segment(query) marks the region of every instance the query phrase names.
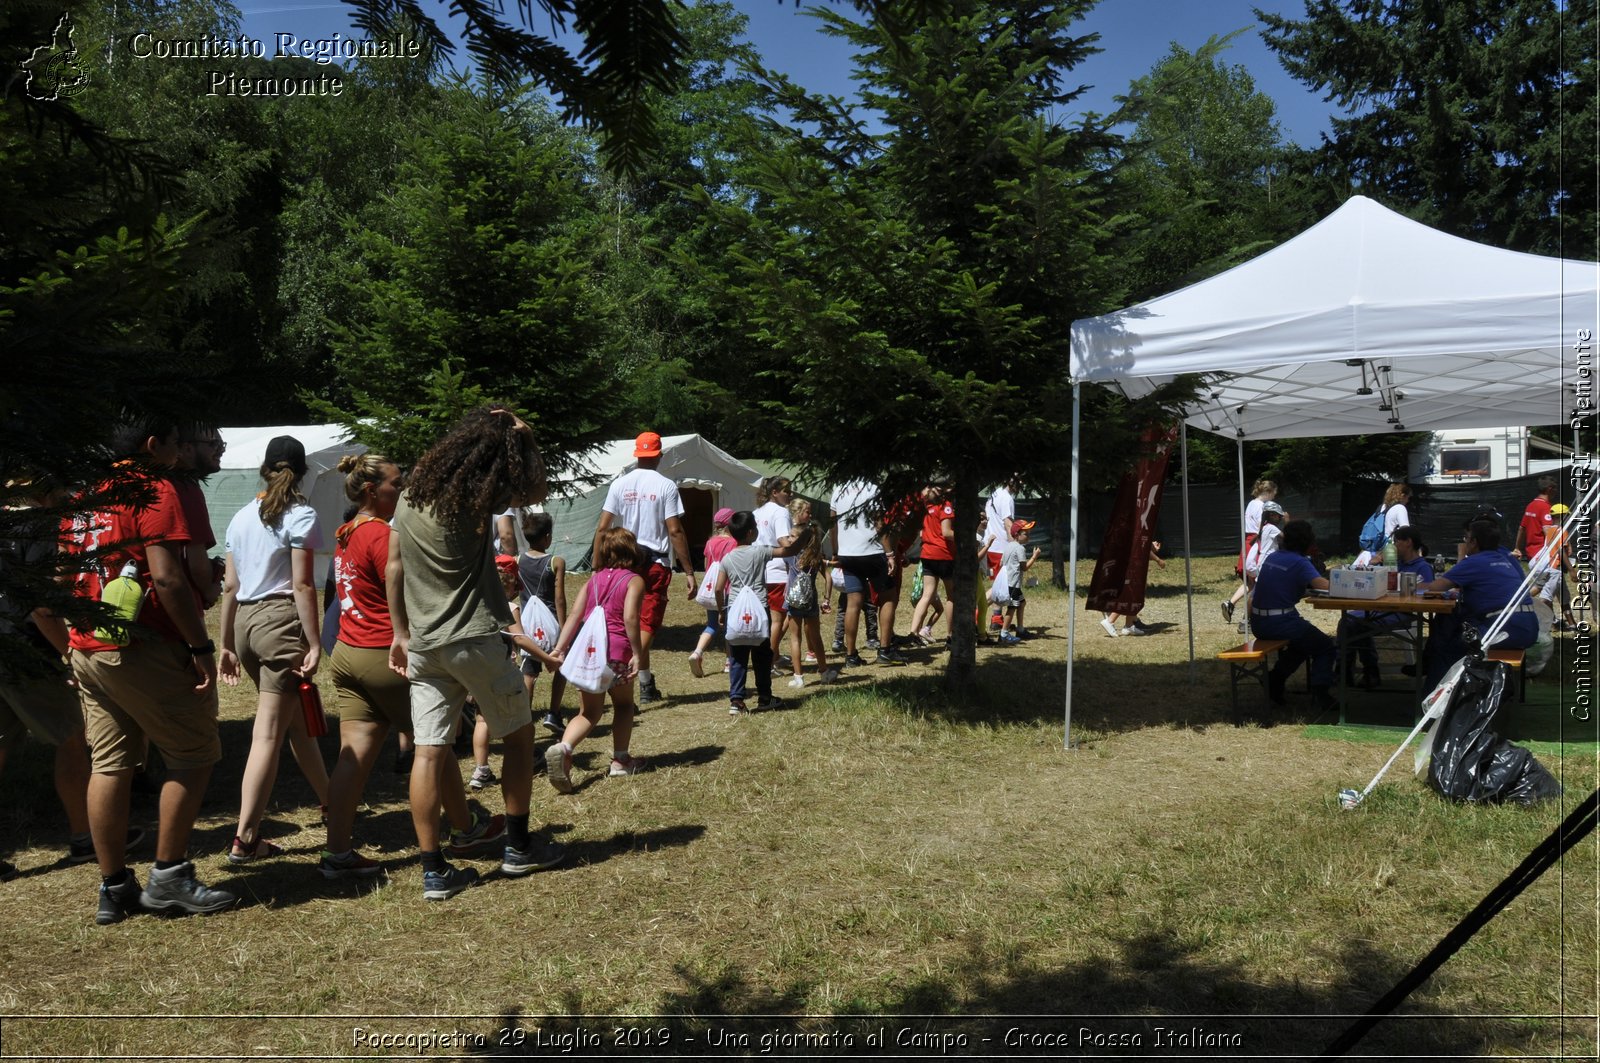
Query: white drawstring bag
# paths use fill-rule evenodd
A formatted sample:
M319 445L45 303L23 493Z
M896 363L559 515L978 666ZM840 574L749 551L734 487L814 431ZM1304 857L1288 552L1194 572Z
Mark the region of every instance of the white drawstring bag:
M764 595L756 591L754 587L748 585L741 588L730 603L727 616L725 638L729 645L758 645L767 641L769 634L767 602Z
M831 570L830 575L830 582L833 587L842 590L845 584L844 573L840 566L834 565Z
M603 693L610 689L616 677L607 660L608 638L605 611L597 604L590 612L562 661L560 672L568 681L581 690L591 693Z
M522 612L521 623L524 634L534 641L543 652L550 653L553 649L559 636L559 625L553 612L538 596L531 597Z
M713 561L706 572L704 578L700 584L695 597L696 604L709 611L715 611L719 609L716 593L717 584L720 574L720 561Z
M998 604L1009 604L1011 598L1009 590L1009 582L1006 568L1002 564L988 592L988 598L990 602Z

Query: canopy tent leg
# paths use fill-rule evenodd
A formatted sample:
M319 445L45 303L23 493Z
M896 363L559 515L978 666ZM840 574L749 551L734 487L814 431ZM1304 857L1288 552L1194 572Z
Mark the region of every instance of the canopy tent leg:
M1246 539L1245 518L1248 503L1246 494L1244 456L1244 438L1241 432L1237 437L1237 461L1240 503L1240 551L1241 579L1246 578L1243 571L1245 556L1245 543ZM1247 578L1245 580L1246 593L1243 599L1244 611L1244 631L1247 642L1254 636L1250 618L1250 612L1252 597Z
M1070 732L1071 722L1076 610L1076 576L1080 487L1080 410L1081 384L1073 384L1071 497L1069 531L1068 596L1068 656L1067 661L1064 718L1064 749L1073 749Z
M1196 677L1196 663L1194 625L1194 605L1190 532L1189 479L1187 460L1187 420L1180 420L1180 449L1182 473L1182 496L1183 536L1185 567L1189 656L1189 675L1192 683Z

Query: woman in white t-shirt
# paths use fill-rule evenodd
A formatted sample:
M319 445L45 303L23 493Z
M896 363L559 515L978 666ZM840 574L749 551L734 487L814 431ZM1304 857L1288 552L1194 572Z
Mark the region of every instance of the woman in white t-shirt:
M317 742L307 734L298 691L302 680L312 680L320 662L321 648L315 577L315 552L323 546L316 512L299 488L307 468L303 444L288 435L270 441L260 473L267 489L232 519L226 533L226 567L220 620L223 644L218 676L228 685L238 685L241 667L258 687L259 697L251 748L244 768L238 829L227 857L234 865L282 853L281 848L259 837L259 827L274 785L283 738L288 734L297 762L325 808L328 800L328 775Z
M1399 565L1393 538L1395 530L1410 525L1408 506L1412 492L1406 483L1392 483L1386 491L1382 504L1384 516L1384 542L1381 550L1376 553L1361 551L1354 563L1354 567L1364 567L1374 564L1393 566Z
M792 533L792 517L788 507L793 500L792 483L787 477L776 476L765 479L758 489L756 499L759 505L753 512L757 530L755 545L775 548ZM780 648L786 620L785 596L790 576L789 560L782 558L775 558L766 565L764 576L769 618L769 639L775 666L782 666Z

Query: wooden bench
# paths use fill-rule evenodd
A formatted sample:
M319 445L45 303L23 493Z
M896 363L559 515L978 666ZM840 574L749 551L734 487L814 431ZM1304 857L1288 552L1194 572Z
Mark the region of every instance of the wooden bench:
M1262 684L1263 690L1267 688L1268 658L1270 654L1281 650L1289 644L1287 640L1251 639L1240 645L1220 652L1217 659L1228 662L1235 725L1242 724L1242 715L1239 704L1238 687L1241 680L1252 677Z
M1524 668L1524 651L1520 649L1490 649L1485 656L1488 661L1505 664L1516 673L1518 681L1518 700L1521 704L1526 702L1526 696L1527 674Z

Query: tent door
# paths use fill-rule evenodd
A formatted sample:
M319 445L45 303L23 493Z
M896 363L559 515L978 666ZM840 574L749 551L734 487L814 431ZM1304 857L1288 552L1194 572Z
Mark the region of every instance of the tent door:
M684 508L683 525L696 571L704 571L704 547L712 533L712 516L717 506L718 492L704 487L690 487L680 485L679 491Z

